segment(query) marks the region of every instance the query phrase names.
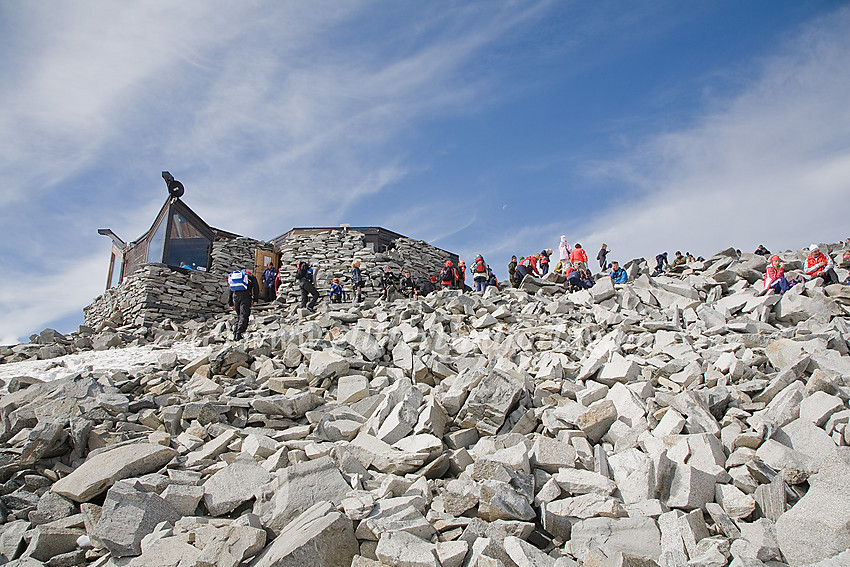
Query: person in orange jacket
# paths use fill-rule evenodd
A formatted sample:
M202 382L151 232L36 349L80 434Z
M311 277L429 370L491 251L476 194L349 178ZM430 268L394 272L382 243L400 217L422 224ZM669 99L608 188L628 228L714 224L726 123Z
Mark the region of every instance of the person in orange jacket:
M582 268L587 269L588 258L586 253L579 243L576 243L570 257L571 262L576 269L580 269ZM579 262L583 263L580 265L577 263Z
M810 252L804 270L806 275L812 278L819 277L823 279L825 285L839 283L839 279L833 268L833 263L831 258L820 251L817 244L812 244L809 248Z

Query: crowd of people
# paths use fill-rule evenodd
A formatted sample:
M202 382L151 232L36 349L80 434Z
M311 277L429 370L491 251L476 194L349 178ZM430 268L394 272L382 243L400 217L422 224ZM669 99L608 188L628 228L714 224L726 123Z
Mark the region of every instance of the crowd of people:
M380 298L389 301L402 297L413 299L426 296L436 291L448 289L466 292L482 292L491 286L501 289L501 285L492 269L479 253L468 268L464 260L447 260L439 273L431 276L424 282L417 282L408 270L404 270L401 277L397 276L389 266L384 266L379 279ZM764 282L764 293L783 294L795 285L816 278L821 278L824 285L839 283L833 260L819 249L818 245L812 243L801 274L787 278L781 258L760 244L754 254L769 257ZM591 273L587 253L580 243L570 246L562 234L558 248L558 260L552 271L564 275L566 290L575 291L594 287L598 278ZM259 300L259 283L249 270L235 270L228 278L230 289L229 305L236 311L237 319L234 328L234 339L241 338L247 327L251 305ZM512 256L508 268L510 286L519 287L526 276L542 277L549 273L554 250L547 248L538 253L522 257ZM313 312L320 299L320 294L316 287L320 265L298 260L294 265L294 279L300 288L300 306ZM626 284L629 280L628 272L616 261L608 262L609 248L604 242L596 256L600 270L608 275L614 284ZM676 251L672 263L668 261L667 251L656 255L653 277L691 262L702 261L703 257L695 257L688 252ZM261 277L265 297L271 302L277 295L277 291L286 274L269 263ZM351 300L357 305L363 301L364 279L359 258L350 265ZM342 303L350 298L344 287L341 278L337 276L332 279L327 299L332 303ZM847 238L843 258L843 262L850 262L850 238ZM850 277L843 283L850 284ZM471 285L467 284L467 274Z

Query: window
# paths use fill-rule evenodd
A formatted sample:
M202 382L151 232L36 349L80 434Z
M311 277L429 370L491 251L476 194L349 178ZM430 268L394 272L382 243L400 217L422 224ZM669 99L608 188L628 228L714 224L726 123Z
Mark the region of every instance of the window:
M206 269L211 245L211 241L182 215L176 211L172 211L170 218L170 229L166 252L165 263L171 266L194 269Z
M163 256L167 226L167 222L160 222L153 235L148 246L148 250L146 260L147 263L159 263L163 261Z
M111 267L107 289L116 287L122 282L122 277L123 259L113 251L111 257L110 263Z

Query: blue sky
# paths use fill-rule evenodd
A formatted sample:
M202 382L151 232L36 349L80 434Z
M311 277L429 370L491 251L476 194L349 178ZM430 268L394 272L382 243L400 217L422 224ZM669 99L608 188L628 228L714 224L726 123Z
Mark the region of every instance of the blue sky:
M47 326L70 332L82 321L82 308L104 290L110 243L96 229L108 226L127 241L146 231L167 194L159 172L167 169L186 185L185 202L213 226L267 240L295 226L378 225L471 257L480 251L503 277L509 257L555 247L562 233L594 254L604 240L619 261L679 249L706 256L725 247L785 249L847 238L850 203L850 8L846 2L811 1L613 2L522 1L508 2L263 2L0 2L0 270L0 345L20 341Z

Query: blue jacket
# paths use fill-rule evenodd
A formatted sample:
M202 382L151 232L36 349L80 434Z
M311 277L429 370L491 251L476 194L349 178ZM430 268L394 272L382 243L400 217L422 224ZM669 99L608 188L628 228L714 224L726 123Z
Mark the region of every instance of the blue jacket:
M616 270L612 272L610 276L614 283L628 283L628 275L626 271L621 267Z
M278 272L277 268L272 267L270 268L266 268L262 275L262 280L265 287L273 287L277 276Z

